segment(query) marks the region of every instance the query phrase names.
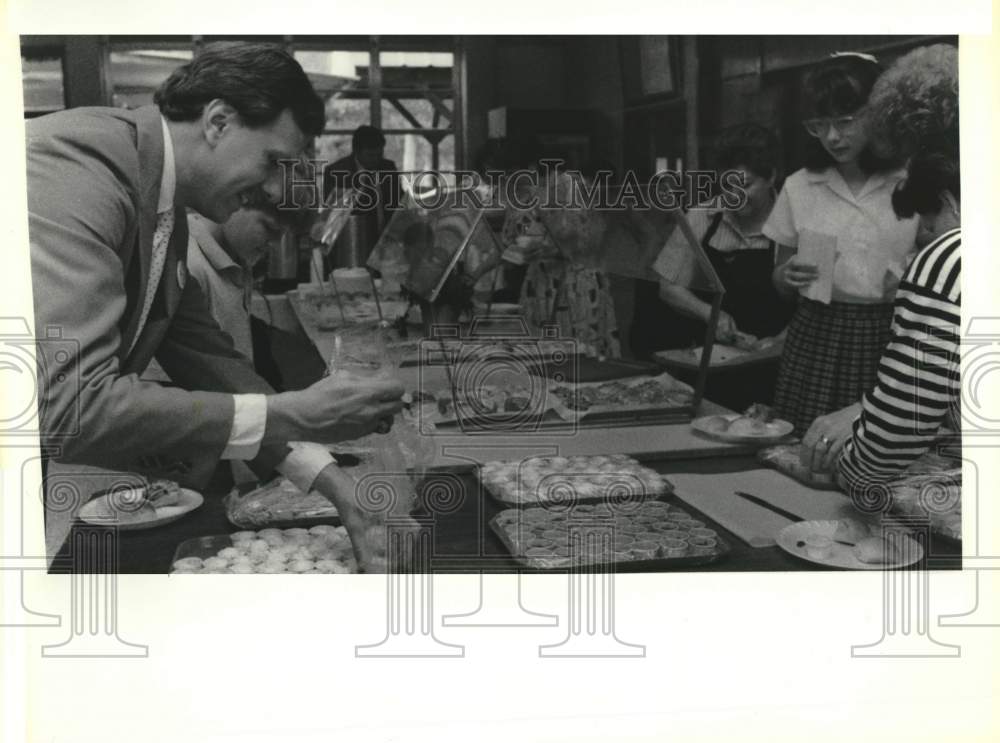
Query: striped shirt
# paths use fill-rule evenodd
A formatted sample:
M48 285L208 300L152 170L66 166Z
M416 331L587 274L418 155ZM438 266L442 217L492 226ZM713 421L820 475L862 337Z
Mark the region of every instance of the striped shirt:
M959 340L961 289L960 229L954 229L941 236L918 254L903 278L896 297L891 340L880 360L875 388L863 397L861 415L855 423L852 437L845 447L839 463L839 475L849 493L861 492L866 486L896 478L901 471L927 451L939 436L941 427L950 418L957 423L960 400L960 353Z

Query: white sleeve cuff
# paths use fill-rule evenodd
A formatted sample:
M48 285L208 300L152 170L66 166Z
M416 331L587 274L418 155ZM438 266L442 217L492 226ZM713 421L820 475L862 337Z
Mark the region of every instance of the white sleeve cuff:
M335 461L327 449L319 444L303 442L290 442L291 451L282 462L277 465L276 469L286 477L304 493L308 493L311 489L320 472Z
M234 414L232 427L226 448L222 451L221 460L251 460L257 456L265 431L267 416L267 405L266 396L262 394L234 394Z

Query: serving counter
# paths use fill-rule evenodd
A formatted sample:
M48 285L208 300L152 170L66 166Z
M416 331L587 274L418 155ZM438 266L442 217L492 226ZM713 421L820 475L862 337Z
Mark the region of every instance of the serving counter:
M761 472L751 446L710 440L693 431L688 423L544 430L530 435L490 432L438 432L424 492L438 479L447 477L452 505L434 514L430 522L433 545L427 569L433 572L500 572L523 571L488 524L504 508L486 493L475 474L478 464L497 459L516 459L534 454L587 455L628 454L677 483L676 492L665 499L677 503L718 532L730 548L721 560L696 567L662 565L656 570L755 571L813 570L825 567L795 557L774 544L748 538L743 524L780 527L786 523L766 509L758 512L733 502L730 491L753 488L757 494L776 503L799 505L794 511L806 518L833 517L851 513L847 498L813 497L807 489L776 471ZM227 468L221 468L204 492L204 505L174 523L146 530L118 533L116 571L123 573L168 573L178 544L193 538L228 534L239 530L227 520L223 500L230 487ZM323 368L308 348L287 339L277 347L285 376L304 384ZM650 371L642 365L581 358L573 365L578 381L607 379ZM918 565L939 569L960 569L961 545L934 537L926 544L925 555ZM72 545L85 535L89 538L111 531L76 520L50 568L57 573L73 569ZM700 412L707 415L728 412L723 408L705 401ZM404 374L417 375L417 369L404 370Z

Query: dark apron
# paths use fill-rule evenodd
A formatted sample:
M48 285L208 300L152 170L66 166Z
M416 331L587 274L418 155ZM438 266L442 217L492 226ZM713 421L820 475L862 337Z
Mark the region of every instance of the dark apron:
M721 306L734 320L739 330L761 338L775 335L786 327L794 311L795 305L782 299L773 286L772 279L776 249L775 241L770 241L768 249L721 251L710 245L724 217L721 212L714 216L701 241L701 246L725 289ZM703 345L707 328L701 320L683 315L666 306L667 317L660 319L664 326L663 348L682 348ZM711 303L713 298L711 293L699 290L691 290L700 300Z
M772 336L782 331L790 320L795 308L794 303L783 300L773 285L772 276L775 263L776 246L774 240L769 241L768 249L756 249L725 252L715 249L710 243L724 215L720 211L713 219L702 241L702 247L725 289L721 308L731 316L740 330L760 338Z

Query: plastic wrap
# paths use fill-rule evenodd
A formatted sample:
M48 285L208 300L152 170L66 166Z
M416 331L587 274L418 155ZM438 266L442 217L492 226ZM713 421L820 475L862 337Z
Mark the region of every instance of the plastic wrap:
M337 508L327 499L318 493L306 494L285 478L278 478L260 487L245 486L234 488L225 499L226 516L231 523L242 528L305 526L319 524L340 524Z
M517 461L496 461L485 463L479 468L479 477L486 490L499 502L512 506L529 506L544 503L594 503L618 501L635 501L659 496L673 492L673 486L667 478L639 463L626 455L611 455L556 457L531 457Z
M706 564L719 560L730 551L729 545L719 534L700 519L698 514L661 501L647 501L628 509L615 509L602 505L577 505L571 509L551 509L537 508L504 510L489 523L514 558L521 564L534 569L564 569L574 566L626 566L635 570L674 568Z
M793 443L776 445L757 451L757 459L761 463L774 468L791 477L801 483L816 489L837 490L838 488L830 474L826 473L816 473L802 464L800 459L801 443Z

